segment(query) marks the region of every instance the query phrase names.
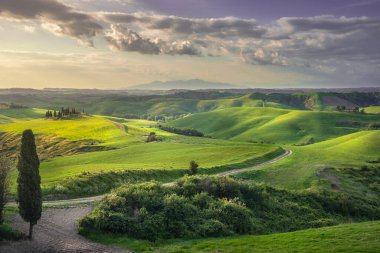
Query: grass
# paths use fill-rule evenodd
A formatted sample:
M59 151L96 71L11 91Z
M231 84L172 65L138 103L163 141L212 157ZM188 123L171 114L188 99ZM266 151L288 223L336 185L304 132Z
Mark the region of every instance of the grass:
M236 176L245 179L252 179L291 189L302 189L312 187L318 185L319 178L317 173L322 169L330 167L349 168L357 168L365 165L369 166L368 161L373 161L379 158L380 154L380 148L379 144L380 136L380 131L376 130L370 131L363 131L347 135L330 140L301 147L289 146L293 151L293 155L274 164L240 174Z
M40 171L43 185L54 184L67 177L81 174L83 172L102 172L132 169L161 169L171 170L186 169L191 160L197 161L203 169L212 167L241 162L255 157L259 157L274 151L278 148L272 145L263 145L240 143L232 143L214 140L206 144L197 144L195 139L193 143L160 142L136 144L127 147L109 151L93 152L63 157L57 157L41 164Z
M302 144L306 143L311 139L317 142L334 138L362 130L367 128L370 123L379 122L379 118L375 115L368 115L348 113L313 111L290 110L271 108L231 108L210 112L195 114L169 123L169 125L180 128L193 128L213 137L218 138L242 141L246 141L267 142L281 144Z
M5 207L4 210L4 214L5 220L3 224L0 224L0 242L3 240L18 240L23 239L26 237L23 234L13 229L9 223L8 218L10 216L16 214L18 210L17 207Z
M45 113L45 110L33 108L23 108L15 109L11 108L7 108L5 109L0 109L0 124L12 123L13 122L18 122L26 120L34 119L43 117Z
M70 140L96 140L104 142L108 142L125 136L125 132L110 121L101 117L91 116L78 116L62 120L58 120L41 118L32 120L28 120L7 124L0 125L0 131L8 132L12 132L20 134L26 129L32 129L35 134L53 135Z
M374 253L380 251L380 243L378 239L380 232L380 221L367 222L346 224L336 226L313 229L302 230L294 232L255 236L243 236L216 238L211 238L199 240L176 240L161 242L153 242L130 239L122 235L93 232L88 233L86 237L92 240L105 244L110 244L120 246L138 252L157 252L174 253L213 252L228 253L259 252L294 253L329 252L333 253L338 252L345 252L360 253L358 252Z
M228 239L227 238L193 242L189 244L183 243L176 244L156 250L156 252L229 252L233 253L246 252L299 252L303 252L307 253L314 252L350 252L354 253L365 252L378 252L380 249L380 243L378 239L380 232L380 222L364 222L366 223L348 224L325 228L311 229L289 233L258 236L246 236Z
M368 107L364 108L364 109L366 113L375 114L380 114L380 106L372 106Z
M248 160L257 159L276 151L278 147L274 145L264 145L194 137L180 136L158 129L155 122L144 120L128 120L120 118L96 116L78 116L62 120L47 120L43 118L4 124L0 124L0 131L19 134L25 129L32 129L34 133L43 136L52 136L69 140L72 144L80 145L80 140L92 140L94 146L104 146L112 148L106 151L103 150L55 157L50 159L46 156L40 167L43 188L50 187L70 177L78 176L85 172L96 173L104 173L113 171L138 170L166 170L170 171L187 169L190 160L196 160L200 165L204 169L242 163ZM159 142L145 143L146 137L150 132L156 132ZM58 142L55 148L64 150L65 146L60 147ZM15 183L16 173L14 169L12 176ZM15 190L15 184L13 184L13 193ZM179 175L175 171L174 175Z

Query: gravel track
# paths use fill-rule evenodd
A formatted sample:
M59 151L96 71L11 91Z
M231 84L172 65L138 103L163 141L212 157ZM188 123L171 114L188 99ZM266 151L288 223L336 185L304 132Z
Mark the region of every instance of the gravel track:
M78 234L76 224L79 219L91 212L92 208L91 206L75 206L71 207L54 207L43 209L41 220L38 223L34 228L34 237L32 241L26 240L15 242L4 242L0 243L0 253L59 253L63 252L76 253L82 252L117 253L128 252L127 250L116 247L98 244L90 241ZM11 223L14 228L26 234L28 233L29 223L24 222L20 216L17 215L11 218Z
M0 243L0 253L54 253L59 252L82 253L89 252L114 253L128 252L127 250L115 247L98 244L90 241L78 234L76 225L78 220L91 212L92 206L73 206L71 207L52 207L43 209L41 220L38 223L34 228L34 238L32 242L28 240L16 242L4 242ZM275 163L291 155L292 151L285 148L285 153L269 161L253 166L247 168L232 170L216 174L218 176L222 176L235 175L252 169L256 169L260 167ZM106 195L100 195L92 197L64 200L48 201L44 201L44 204L58 205L60 204L65 205L94 202L102 199ZM28 230L28 223L24 222L19 215L12 217L11 222L14 228L27 234ZM163 184L167 186L174 185L175 181ZM8 203L9 206L16 206L16 203Z

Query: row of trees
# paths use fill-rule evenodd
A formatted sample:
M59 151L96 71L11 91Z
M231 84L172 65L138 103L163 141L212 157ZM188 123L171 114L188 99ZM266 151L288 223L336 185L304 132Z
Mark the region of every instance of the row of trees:
M365 110L363 109L359 110L361 109L359 107L349 108L348 108L344 105L339 105L336 107L337 111L342 112L352 112L356 113L360 112L361 113L365 113Z
M178 134L187 136L204 137L204 135L203 133L198 131L194 129L182 129L169 126L158 125L158 127L162 130L169 132Z
M62 106L61 110L55 111L57 110L52 111L48 110L45 115L46 118L62 118L66 116L76 115L80 114L84 114L84 108L82 112L74 107L70 109L71 108L63 108Z
M37 154L34 134L33 134L32 130L24 130L21 141L21 148L18 160L17 168L19 173L17 180L18 185L17 188L17 192L19 211L20 216L27 222L29 222L29 238L32 239L33 227L41 217L42 207L42 196L40 184L41 180L39 173L39 168L40 162ZM9 162L3 157L0 160L0 225L3 221L3 210L6 202L6 198L8 191L8 175L10 168Z

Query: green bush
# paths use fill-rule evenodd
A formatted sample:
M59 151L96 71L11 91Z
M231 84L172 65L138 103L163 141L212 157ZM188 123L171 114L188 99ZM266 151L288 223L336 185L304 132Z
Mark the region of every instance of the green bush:
M122 186L101 201L92 213L80 221L81 231L96 229L116 233L123 233L132 238L143 239L154 241L160 239L213 237L242 234L259 234L277 232L285 232L299 229L332 225L346 221L372 219L380 218L380 211L378 203L372 202L363 202L342 193L325 191L317 192L293 192L277 189L267 186L238 181L227 177L192 176L181 179L173 186L165 186L154 182Z

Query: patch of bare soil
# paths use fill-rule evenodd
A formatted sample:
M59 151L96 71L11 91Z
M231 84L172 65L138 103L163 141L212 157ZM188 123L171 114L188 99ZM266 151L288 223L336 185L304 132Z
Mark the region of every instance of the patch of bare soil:
M88 206L77 206L73 207L57 207L44 209L42 215L41 219L34 228L34 237L32 241L27 240L15 242L4 242L0 243L0 253L48 253L69 252L75 253L89 252L114 253L129 252L124 249L116 247L98 244L88 240L77 233L77 221L91 212L92 207ZM24 222L21 217L18 215L13 217L11 221L14 228L24 233L28 233L28 223Z

